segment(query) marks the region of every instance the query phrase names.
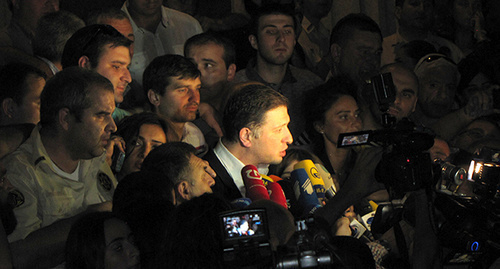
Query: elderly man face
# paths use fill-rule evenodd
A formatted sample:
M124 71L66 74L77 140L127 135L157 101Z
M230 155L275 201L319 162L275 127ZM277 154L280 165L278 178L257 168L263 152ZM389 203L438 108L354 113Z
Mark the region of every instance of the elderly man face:
M440 118L451 112L452 113L457 85L456 72L449 68L439 67L437 68L432 68L421 74L419 78L421 87L418 97L418 104L424 113L431 118Z

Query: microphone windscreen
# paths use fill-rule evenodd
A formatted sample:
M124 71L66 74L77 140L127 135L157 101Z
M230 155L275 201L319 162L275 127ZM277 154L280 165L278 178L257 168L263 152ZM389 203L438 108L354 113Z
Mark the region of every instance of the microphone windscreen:
M244 183L246 191L246 197L251 199L253 201L257 201L263 199L270 199L267 189L264 184L262 178L257 169L254 165L246 165L241 171L241 173Z
M320 199L320 203L324 202L325 196L325 188L323 180L318 170L312 161L313 160L303 160L299 162L294 166L295 169L302 168L306 171L313 185L313 186L318 198Z
M269 182L267 185L268 192L271 200L281 205L285 208L288 209L286 197L283 190L279 184L275 182Z
M322 178L324 182L325 190L325 195L327 199L331 199L336 194L337 190L333 181L333 178L330 172L327 170L325 166L319 163L316 163L315 166L317 167L318 171Z
M321 207L318 198L314 189L311 181L307 173L302 167L291 172L291 179L294 184L294 188L295 194L297 201L298 207L298 211L302 216L306 216L313 213L317 208Z

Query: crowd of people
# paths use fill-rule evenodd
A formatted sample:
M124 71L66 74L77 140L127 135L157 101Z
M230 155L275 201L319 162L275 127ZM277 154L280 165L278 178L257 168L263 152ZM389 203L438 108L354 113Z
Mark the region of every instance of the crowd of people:
M376 171L385 149L379 146L339 147L340 134L365 131L385 130L409 122L428 131L435 143L426 148L429 163L453 162L456 157L471 156L486 147L500 152L500 26L497 22L500 2L493 0L393 0L396 33L384 36L377 22L364 13L350 13L330 27L323 22L336 7L334 0L131 0L101 1L45 0L8 0L8 10L1 10L11 18L0 34L0 268L230 268L224 249L224 225L218 217L223 212L264 207L269 222L255 233L254 220L242 219L228 225L234 236L250 237L266 226L269 230L269 252L285 248L297 234L295 221L313 216L336 253L331 268L442 268L448 251L438 238L432 210L427 205L434 195L423 189L403 194L413 210L379 234L372 231L363 216L380 204L398 199L387 182L377 177ZM299 184L299 164L310 159L325 179L322 189L310 178L318 195L311 208ZM241 264L242 268L270 268L272 261L256 258L252 264ZM500 261L486 254L482 268L500 266ZM381 80L383 93L393 89L392 100L379 95ZM460 196L478 195L462 187Z

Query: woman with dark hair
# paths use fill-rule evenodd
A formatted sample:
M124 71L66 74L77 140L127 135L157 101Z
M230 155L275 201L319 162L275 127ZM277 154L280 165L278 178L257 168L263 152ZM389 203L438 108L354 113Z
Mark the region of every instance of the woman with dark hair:
M66 244L66 262L65 267L68 269L105 269L140 268L140 256L138 251L132 238L131 232L127 224L110 212L94 212L83 216L72 225Z
M134 114L123 119L117 125L117 130L114 135L122 137L125 142L125 154L122 165L119 162L119 150L115 149L112 165L112 168L118 180L120 180L130 173L139 171L142 165L142 163L151 150L167 142L166 134L167 132L167 123L157 115L149 112L142 112L144 113Z

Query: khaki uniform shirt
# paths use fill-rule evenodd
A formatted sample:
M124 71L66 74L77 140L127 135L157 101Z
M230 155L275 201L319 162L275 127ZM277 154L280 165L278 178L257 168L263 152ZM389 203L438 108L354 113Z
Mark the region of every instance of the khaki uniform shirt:
M105 155L88 160L81 160L78 181L63 177L55 172L51 161L42 143L38 125L25 143L5 159L5 164L8 179L17 190L17 206L14 211L18 223L15 230L8 238L10 242L23 239L32 232L60 220L74 216L84 211L90 205L112 200L112 196L117 182L109 166L105 160Z

